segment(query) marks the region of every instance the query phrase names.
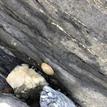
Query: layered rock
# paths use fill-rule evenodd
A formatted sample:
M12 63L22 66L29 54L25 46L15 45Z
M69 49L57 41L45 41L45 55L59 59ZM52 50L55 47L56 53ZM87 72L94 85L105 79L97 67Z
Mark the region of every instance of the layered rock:
M107 103L107 50L107 35L107 19L106 0L26 0L28 1L22 0L0 0L0 41L2 41L2 45L6 46L10 50L19 58L29 63L32 58L36 63L40 65L44 62L49 64L55 71L55 76L63 85L67 90L71 97L73 96L74 100L79 104L84 107L106 107Z

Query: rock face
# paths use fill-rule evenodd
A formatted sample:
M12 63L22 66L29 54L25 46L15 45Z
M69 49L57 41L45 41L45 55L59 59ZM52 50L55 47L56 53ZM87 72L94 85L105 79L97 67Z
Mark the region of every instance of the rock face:
M2 74L5 78L7 76L14 67L22 63L22 61L15 57L11 52L12 51L10 51L6 48L0 45L0 74ZM0 43L1 43L1 42L0 41Z
M40 103L41 107L76 107L74 103L68 98L63 94L60 92L56 91L50 87L48 86L44 86L42 93L41 91L40 99Z
M27 104L21 101L12 95L8 94L0 94L0 107L29 107Z
M14 90L15 94L25 98L27 98L33 94L35 94L34 96L36 96L36 90L37 91L38 91L45 85L47 85L47 83L43 77L35 71L32 69L27 66L29 65L23 64L21 65L23 66L18 66L11 71L11 72L6 79L7 81Z
M107 0L0 0L0 44L3 45L13 52L17 57L25 61L30 63L30 59L33 59L39 66L43 62L45 62L52 66L52 68L56 71L55 73L56 79L60 81L67 90L72 97L83 107L107 107L107 7Z

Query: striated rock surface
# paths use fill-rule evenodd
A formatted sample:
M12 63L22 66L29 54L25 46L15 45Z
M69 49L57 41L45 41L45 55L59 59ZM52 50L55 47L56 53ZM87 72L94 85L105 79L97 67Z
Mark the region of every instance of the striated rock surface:
M13 69L10 73L6 79L7 81L14 90L15 94L19 96L20 97L29 98L31 96L35 96L36 98L36 93L40 93L37 91L41 91L39 90L45 85L47 85L47 83L43 77L34 70L33 69L28 67L28 65L24 64L21 65L23 66L18 66Z
M8 77L7 76L14 67L22 63L22 61L15 57L13 53L6 48L0 45L0 75L1 73L4 77ZM0 41L0 43L1 43L1 42Z
M29 63L32 58L37 64L41 65L42 61L48 63L55 71L55 76L62 84L66 89L68 93L72 96L77 103L83 107L107 107L107 7L107 0L0 0L0 40L2 43L0 42L3 45L13 52L17 57Z

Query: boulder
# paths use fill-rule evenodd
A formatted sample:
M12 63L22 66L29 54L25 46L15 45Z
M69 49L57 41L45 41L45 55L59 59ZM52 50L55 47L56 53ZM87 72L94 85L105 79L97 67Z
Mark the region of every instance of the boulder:
M42 93L41 91L40 99L40 103L41 107L76 107L76 106L72 100L71 100L66 96L62 93L56 90L55 90L48 86L44 86L43 89Z

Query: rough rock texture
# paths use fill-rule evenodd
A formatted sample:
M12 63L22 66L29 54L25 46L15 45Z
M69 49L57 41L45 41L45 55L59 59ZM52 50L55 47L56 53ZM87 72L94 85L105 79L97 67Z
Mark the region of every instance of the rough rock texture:
M21 101L12 95L10 94L0 94L0 107L29 107L27 104Z
M38 91L45 85L47 85L47 83L43 77L31 68L27 67L29 66L25 64L22 64L22 66L18 66L13 69L7 77L6 79L7 81L14 90L15 94L19 96L19 97L28 98L31 96L35 96L36 98L36 93L40 93L36 91Z
M56 77L65 87L69 93L74 99L75 101L83 107L106 107L107 103L107 29L107 10L106 6L107 6L106 0L0 0L0 44L6 46L10 50L17 56L25 61L30 63L32 58L36 63L40 64L43 62L49 63L53 67L56 72Z
M44 86L40 96L40 103L41 107L76 107L74 103L72 103L74 102L70 100L70 99L60 92L56 90L55 90L48 86Z

